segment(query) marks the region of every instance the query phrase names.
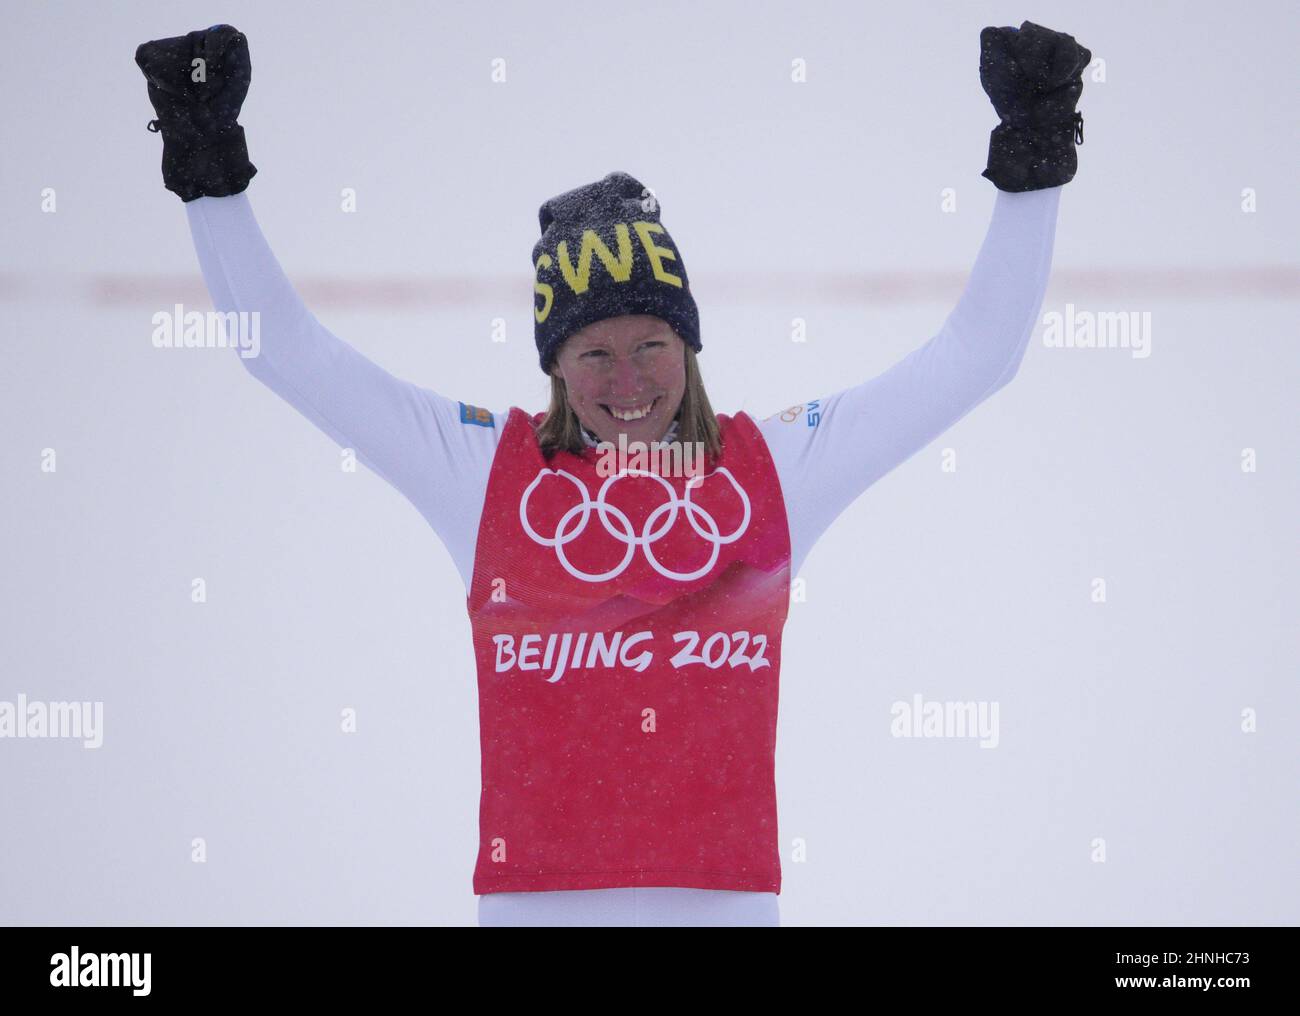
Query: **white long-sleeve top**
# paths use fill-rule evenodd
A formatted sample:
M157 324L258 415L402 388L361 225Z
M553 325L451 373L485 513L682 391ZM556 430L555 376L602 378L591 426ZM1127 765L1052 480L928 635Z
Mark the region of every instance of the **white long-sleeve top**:
M784 495L791 533L792 573L796 575L812 546L834 519L872 484L937 437L1014 377L1034 328L1050 273L1060 187L1022 193L998 192L988 231L961 297L935 336L878 376L816 400L814 411L776 412L758 425L770 449ZM215 307L220 311L260 311L260 354L240 361L260 380L409 499L446 545L468 591L479 522L492 461L507 414L494 412L495 427L462 424L458 401L393 376L325 328L301 301L259 229L246 192L226 198L202 197L185 205L201 269Z
M779 409L757 424L770 449L785 501L790 530L793 576L826 528L872 484L936 438L1014 377L1034 329L1049 279L1060 193L1060 187L1021 193L998 192L988 230L961 297L936 334L880 375L783 413ZM215 307L222 312L260 312L260 355L240 359L251 373L410 500L447 547L469 593L477 534L493 458L507 414L493 413L495 426L462 424L459 401L395 377L324 327L299 298L260 230L246 192L228 197L202 197L185 205L201 269ZM500 908L518 907L520 921L537 919L549 896L571 919L574 896L589 898L606 914L613 901L663 897L684 920L698 907L701 921L717 920L726 898L765 896L771 895L676 889L640 889L547 893L500 893L481 897L480 906L496 908L492 921L511 920ZM746 922L752 921L753 905L744 900Z

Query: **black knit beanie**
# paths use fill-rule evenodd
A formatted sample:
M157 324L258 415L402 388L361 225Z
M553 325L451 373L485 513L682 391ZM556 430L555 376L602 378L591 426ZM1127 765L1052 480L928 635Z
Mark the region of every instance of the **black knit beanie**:
M680 254L661 222L658 201L636 178L617 170L596 181L549 199L539 209L541 237L532 250L535 273L535 337L541 369L548 375L559 347L571 334L595 322L620 315L641 314L656 316L667 322L686 343L701 352L698 314Z

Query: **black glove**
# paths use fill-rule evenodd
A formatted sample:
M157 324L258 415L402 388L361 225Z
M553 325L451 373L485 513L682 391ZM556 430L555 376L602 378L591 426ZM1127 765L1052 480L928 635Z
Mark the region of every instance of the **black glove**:
M986 27L981 33L980 79L1002 122L991 133L987 168L982 174L1003 191L1022 192L1064 185L1074 177L1078 165L1075 145L1083 143L1083 117L1074 109L1083 89L1082 70L1091 62L1091 53L1072 37L1025 20L1019 29Z
M246 37L230 25L218 25L181 36L141 43L134 58L148 80L148 95L158 117L147 126L163 136L162 172L165 186L187 202L202 196L225 196L243 192L257 169L249 162L243 129L236 121L252 77ZM194 81L196 57L203 60L202 81Z

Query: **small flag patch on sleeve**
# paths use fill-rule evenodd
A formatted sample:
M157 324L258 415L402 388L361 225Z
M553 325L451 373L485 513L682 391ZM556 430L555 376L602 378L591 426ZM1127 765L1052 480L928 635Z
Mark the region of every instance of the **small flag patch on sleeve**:
M494 417L490 411L484 408L473 406L460 402L459 406L460 412L460 423L488 427L495 427Z

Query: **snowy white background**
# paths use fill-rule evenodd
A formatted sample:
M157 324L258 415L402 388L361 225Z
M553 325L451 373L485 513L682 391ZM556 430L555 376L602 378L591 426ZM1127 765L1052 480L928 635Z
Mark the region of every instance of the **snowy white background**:
M786 632L778 752L783 924L1293 924L1300 920L1297 591L1297 70L1300 24L1290 3L967 3L371 4L223 3L51 4L7 1L0 83L0 430L0 698L104 702L105 744L0 739L0 924L472 923L479 767L475 681L463 589L446 551L412 507L370 472L341 473L337 448L249 376L229 350L157 351L150 316L178 300L207 308L180 200L164 190L136 44L225 21L248 33L254 81L241 118L258 172L248 194L280 261L329 328L397 375L469 403L542 409L546 390L532 343L529 257L544 199L622 168L655 188L701 304L704 375L716 409L764 415L877 374L935 333L953 303L986 229L996 190L980 177L995 116L978 82L979 29L1028 19L1074 35L1107 65L1104 83L1085 76L1080 174L1063 192L1048 310L1150 311L1153 351L1047 349L1036 335L1015 382L856 501L811 553ZM999 702L1001 746L890 737L890 706L914 696ZM481 279L490 295L453 305L383 299L386 284ZM818 280L886 273L922 289L908 299L818 297ZM337 732L345 707L359 710L357 734ZM339 212L342 188L357 189L357 213ZM808 321L808 342L789 341L793 317ZM190 602L192 578L207 580L208 602ZM43 448L58 452L57 474L39 470ZM492 318L507 320L507 343L490 341ZM958 473L940 471L943 449L957 451ZM207 863L191 863L193 838L207 841ZM1258 472L1241 471L1242 449L1256 449ZM790 82L793 59L806 60L807 83ZM941 211L942 189L956 188L957 212ZM42 189L55 188L57 212L41 212ZM1241 732L1244 709L1257 710L1258 732Z

